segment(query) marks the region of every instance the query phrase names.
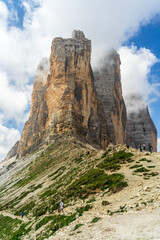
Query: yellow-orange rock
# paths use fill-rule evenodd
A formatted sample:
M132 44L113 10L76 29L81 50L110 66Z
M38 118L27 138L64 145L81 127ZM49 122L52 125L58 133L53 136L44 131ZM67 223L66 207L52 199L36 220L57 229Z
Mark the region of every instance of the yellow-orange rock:
M68 39L56 38L53 41L51 49L50 66L50 74L42 74L39 80L35 79L32 96L32 103L30 116L24 127L21 139L20 139L18 156L20 157L40 147L40 145L48 144L55 136L68 132L71 134L75 134L83 139L87 142L93 145L103 147L107 146L108 142L107 123L102 104L97 98L97 97L93 82L94 79L90 63L91 53L91 41L85 38L84 33L75 31L72 38ZM41 69L41 63L37 70Z

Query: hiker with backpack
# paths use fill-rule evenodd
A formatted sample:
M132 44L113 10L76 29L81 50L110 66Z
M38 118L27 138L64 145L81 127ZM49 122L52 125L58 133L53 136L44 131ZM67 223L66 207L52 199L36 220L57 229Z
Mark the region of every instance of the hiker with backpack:
M64 213L64 209L63 211L64 207L64 204L61 199L60 203L59 210L60 215L62 211L63 215Z

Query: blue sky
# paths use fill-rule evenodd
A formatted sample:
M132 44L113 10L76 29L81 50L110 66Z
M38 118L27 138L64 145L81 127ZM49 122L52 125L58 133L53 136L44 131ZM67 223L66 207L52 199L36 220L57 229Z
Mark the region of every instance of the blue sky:
M159 59L160 59L160 47L159 43L160 35L160 16L155 16L157 17L153 18L151 22L145 26L142 26L140 30L139 30L137 34L124 43L124 45L129 45L133 44L137 46L139 48L144 47L151 50L152 53ZM160 103L160 97L156 97L157 99L155 102L149 105L150 109L150 113L158 131L158 137L160 137L160 113L159 109ZM148 81L151 83L160 83L160 62L156 63L151 67L151 71L148 77Z
M159 94L160 74L160 65L159 61L160 57L159 45L160 33L160 0L93 0L30 0L0 0L0 82L1 86L0 103L0 159L2 159L11 147L20 137L24 124L28 118L29 114L31 99L32 85L37 65L42 57L49 57L51 43L53 38L59 36L67 38L70 37L73 30L78 29L83 30L87 38L92 39L92 64L94 68L98 66L99 61L103 58L108 50L112 48L116 49L121 55L121 59L122 63L121 67L123 91L125 96L134 89L135 93L143 95L149 107L151 115L158 131L158 135L160 139L160 114L159 110L160 98Z

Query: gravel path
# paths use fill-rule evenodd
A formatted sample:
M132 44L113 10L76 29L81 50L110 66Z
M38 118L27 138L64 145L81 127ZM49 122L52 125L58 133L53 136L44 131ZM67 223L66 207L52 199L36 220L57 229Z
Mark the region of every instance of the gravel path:
M79 228L75 231L73 231L74 227L77 224L73 223L70 226L65 228L57 233L56 236L50 237L49 240L107 240L160 240L160 208L149 212L142 211L138 212L133 212L122 214L118 214L111 216L102 216L101 220L96 223L90 223L86 221L93 219L93 214L92 216L86 215L88 216L83 216L83 220L80 222L84 225Z

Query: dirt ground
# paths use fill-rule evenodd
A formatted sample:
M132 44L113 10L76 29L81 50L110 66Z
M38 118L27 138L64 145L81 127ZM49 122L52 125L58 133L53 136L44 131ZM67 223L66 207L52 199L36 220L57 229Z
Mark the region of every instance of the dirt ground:
M96 215L91 215L85 214L82 218L78 223L84 224L75 231L74 232L74 228L77 223L73 223L69 226L60 231L55 236L48 238L51 240L109 240L160 240L160 208L147 212L143 210L139 212L134 212L112 215L114 216ZM96 216L102 218L96 223L91 223L92 219Z

